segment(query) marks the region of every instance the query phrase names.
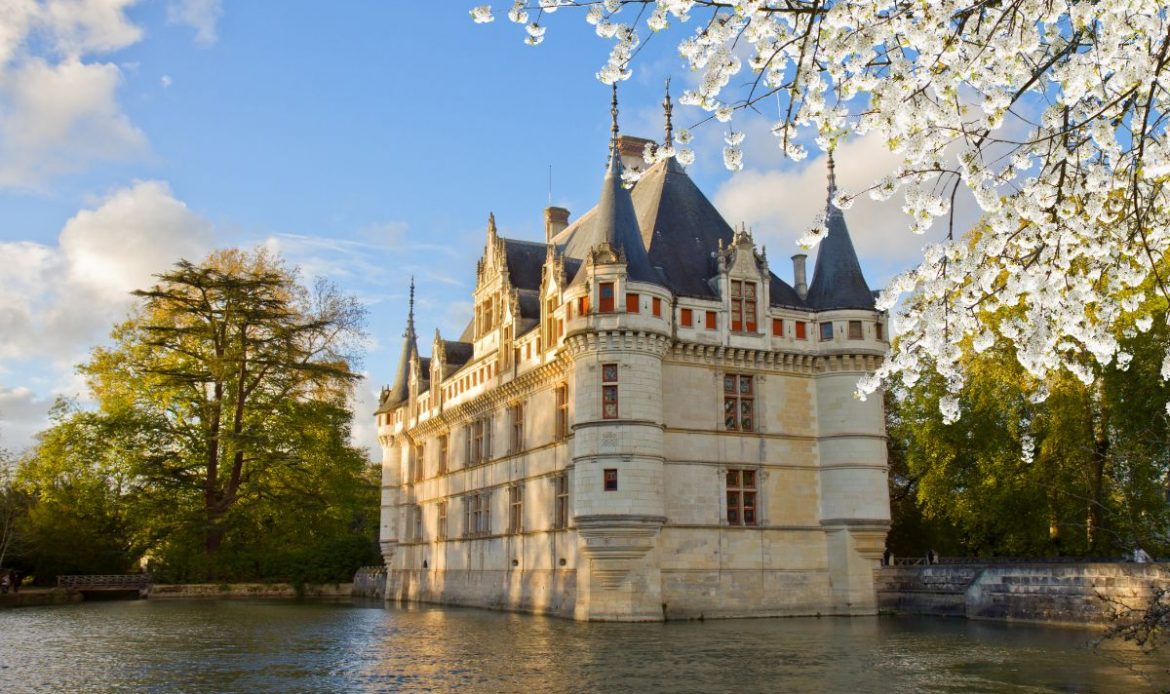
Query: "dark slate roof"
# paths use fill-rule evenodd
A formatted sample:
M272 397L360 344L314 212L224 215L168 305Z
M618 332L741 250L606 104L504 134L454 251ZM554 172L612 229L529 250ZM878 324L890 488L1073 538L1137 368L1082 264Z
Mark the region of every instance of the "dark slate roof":
M395 379L389 389L384 392L384 396L379 404L379 411L383 411L407 400L409 396L409 370L412 357L418 353L417 342L414 330L413 317L411 316L408 321Z
M807 304L818 310L855 308L860 309L873 309L875 305L874 297L865 280L841 210L829 203L826 216L827 236L820 242L814 270L807 297Z
M539 320L541 307L539 292L538 290L521 289L517 291L520 308L520 318L535 319Z
M628 278L634 281L663 284L662 276L653 268L643 241L637 213L630 192L622 184L622 166L620 157L611 152L609 165L604 176L599 202L588 214L578 221L578 227L588 218L588 227L582 227L581 239L572 239L564 253L573 257L584 258L590 250L606 241L625 256Z
M799 308L803 309L808 307L806 302L800 298L796 291L789 285L774 274L770 272L770 306L781 306Z
M649 263L658 270L667 287L677 295L710 299L719 298L708 281L717 271L714 256L722 239L724 246L730 245L734 232L714 206L672 157L650 167L634 187L631 196L644 243L649 246ZM553 240L568 258L583 258L599 239L596 206L580 217ZM770 282L771 304L804 308L806 304L786 282L772 273ZM571 278L577 271L569 271L569 261L566 257L566 272Z
M539 290L542 280L542 270L547 254L547 244L541 243L502 238L505 248L505 256L511 284L514 288L521 289Z
M676 161L672 158L649 168L634 188L633 197L644 242L648 248L651 264L661 269L671 290L679 295L703 298L717 298L708 281L717 271L713 254L718 251L720 239L728 246L733 236L733 230Z
M444 354L446 367L442 375L444 378L456 371L468 362L473 357L473 345L467 342L442 340L441 345Z

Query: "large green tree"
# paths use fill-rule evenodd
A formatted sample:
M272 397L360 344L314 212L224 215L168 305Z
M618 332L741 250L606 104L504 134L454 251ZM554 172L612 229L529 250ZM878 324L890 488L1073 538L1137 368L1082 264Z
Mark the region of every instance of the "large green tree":
M1170 553L1170 425L1164 405L1170 390L1160 377L1162 345L1166 344L1165 307L1155 308L1155 319L1145 326L1129 326L1117 335L1122 349L1133 357L1128 363L1102 366L1085 358L1081 379L1066 371L1053 371L1040 383L1028 376L1013 356L1015 347L1001 340L978 351L969 339L961 345L965 353L959 362L965 382L958 401L962 417L948 424L937 405L948 393L940 377L932 375L912 384L898 383L887 402L895 524L890 540L895 553L918 553L924 537L944 553L1004 555L1117 555L1139 545L1156 554ZM983 316L986 321L1002 320L1002 314Z
M127 556L140 555L165 576L183 580L247 578L336 580L370 557L377 500L366 457L349 443L352 415L347 404L358 375L353 368L361 340L364 312L356 302L324 282L305 288L295 272L265 250L216 252L199 264L181 260L152 287L135 293L141 301L130 317L113 330L111 345L96 349L82 368L98 410L64 413L45 434L24 467L27 484L38 500L32 511L51 508L52 492L73 475L94 479L84 496L89 503L111 493L124 528L111 527L107 534L121 538ZM51 522L51 513L39 527L74 532Z

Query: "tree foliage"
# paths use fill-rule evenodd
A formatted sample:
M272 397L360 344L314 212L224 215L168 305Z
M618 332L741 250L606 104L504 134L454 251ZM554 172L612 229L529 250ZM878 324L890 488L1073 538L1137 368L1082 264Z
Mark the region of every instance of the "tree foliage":
M1065 372L1053 373L1037 384L1013 357L1011 346L1000 343L976 352L968 342L961 364L966 385L956 400L962 416L953 421L938 410L939 399L950 397L940 375L932 374L917 383L900 382L889 399L889 428L894 487L910 488L915 503L894 510L901 511L891 537L895 553L920 551L902 525L921 526L924 520L940 550L948 553L986 555L1072 555L1117 556L1140 545L1156 555L1170 553L1170 422L1163 406L1170 394L1160 378L1160 346L1167 336L1164 321L1148 332L1126 331L1118 340L1134 358L1124 367L1087 364L1096 371L1091 385ZM998 317L985 314L984 319L992 323Z
M42 572L74 570L64 557L53 557L50 547L68 548L82 538L95 555L74 555L77 564L120 571L139 558L165 578L180 580L263 578L338 580L371 558L377 501L365 456L348 443L352 416L347 403L357 375L352 368L362 332L363 310L325 282L305 289L292 271L267 252L218 251L199 264L181 260L151 288L134 293L142 300L130 318L113 329L111 345L96 349L81 369L99 406L94 413L59 407L55 421L22 467L22 479L36 500L29 518Z

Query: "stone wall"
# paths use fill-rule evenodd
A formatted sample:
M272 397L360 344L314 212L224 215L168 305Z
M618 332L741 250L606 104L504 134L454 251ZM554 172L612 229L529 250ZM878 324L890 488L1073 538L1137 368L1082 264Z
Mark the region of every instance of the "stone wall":
M355 574L353 581L352 595L356 597L364 597L378 599L385 599L387 578L387 571L385 566L367 566L359 569Z
M1098 563L1074 564L1036 564L937 565L913 567L884 567L877 572L879 608L886 612L966 617L976 619L1074 624L1104 624L1111 620L1114 610L1141 607L1157 587L1170 586L1170 564Z
M298 589L291 584L283 583L264 584L260 583L243 583L239 584L157 584L152 586L148 595L149 599L240 598L315 598L322 599L350 597L352 589L351 583L317 585L307 584Z

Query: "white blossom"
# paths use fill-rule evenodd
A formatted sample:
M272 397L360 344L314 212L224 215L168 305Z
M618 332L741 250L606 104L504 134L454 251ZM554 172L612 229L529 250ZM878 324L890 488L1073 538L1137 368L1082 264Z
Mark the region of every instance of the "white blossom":
M470 14L475 23L488 23L494 21L494 17L490 5L479 5L471 9Z
M850 197L839 193L832 202L841 209L861 193L900 206L909 216L907 232L924 232L952 213L951 195L972 199L983 213L978 234L926 248L920 267L898 275L883 292L879 306L889 310L908 294L896 347L875 377L915 384L929 368L943 377L950 394L939 403L946 418L960 414L955 396L962 387L961 343L985 350L1002 337L1029 376L1039 382L1058 369L1090 384L1101 366L1129 364L1118 337L1150 330L1151 292L1162 293L1151 259L1170 255L1170 105L1170 18L1163 3L1150 0L1056 3L1045 0L831 0L815 5L787 0L727 0L699 5L693 0L530 0L513 4L509 16L532 42L533 8L560 21L575 8L610 49L596 76L607 84L631 78L643 31L672 42L695 77L678 101L717 122L732 122L743 109L764 110L778 94L772 134L784 155L798 162L808 155L806 142L825 150L862 133L880 139L899 161ZM741 169L747 140L726 143L723 160L728 169ZM677 131L679 164L693 163L689 133ZM798 243L811 248L825 235L823 218ZM477 24L493 21L489 5L470 11ZM1009 308L1011 316L987 328L987 314Z

